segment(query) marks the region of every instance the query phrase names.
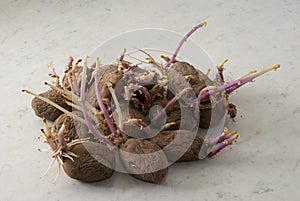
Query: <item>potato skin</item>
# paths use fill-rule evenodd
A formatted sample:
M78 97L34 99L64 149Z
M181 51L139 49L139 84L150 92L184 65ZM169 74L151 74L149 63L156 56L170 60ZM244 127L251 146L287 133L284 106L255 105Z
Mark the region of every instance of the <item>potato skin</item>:
M100 69L98 73L101 75L98 85L101 96L105 105L106 105L107 100L111 101L111 94L107 86L107 83L110 83L114 89L117 96L121 95L124 92L122 91L124 86L122 83L123 74L122 72L118 70L118 66L114 65L108 65L101 68ZM99 110L100 108L96 97L95 88L95 82L92 82L92 83L88 89L86 94L86 98L87 102L88 102L97 109ZM105 120L104 119L103 115L99 114L95 114L98 120L97 124L105 136L111 134L111 132ZM121 84L117 86L118 88L116 89L116 86L120 80Z
M171 67L171 68L175 70L179 73L184 77L189 75L189 83L193 89L193 91L196 97L197 97L200 91L208 85L214 85L214 82L208 78L205 74L190 64L186 62L179 62L179 61L174 63ZM200 105L200 112L199 127L205 129L209 127L211 119L211 104L209 99L202 101ZM168 94L168 98L170 98L174 96L169 93ZM176 85L176 80L175 83Z
M71 86L68 78L66 74L65 74L62 79L62 85L63 87L68 89L71 90ZM92 71L93 73L92 69L88 68L87 69L87 80L89 81L92 77ZM82 71L83 67L81 66L76 66L75 70L75 74L76 73L80 74ZM88 81L87 86L88 87L90 86ZM81 83L81 82L80 80L79 83L79 87Z
M175 162L194 161L199 159L198 156L199 153L203 143L203 139L199 136L195 135L196 134L192 132L187 130L179 130L175 131L163 131L158 134L149 140L155 144L159 146L163 150L166 155L166 156L170 162ZM182 155L179 159L178 156L181 154ZM192 139L193 141L191 145L191 143Z
M199 91L205 87L206 87L207 76L190 64L186 62L182 62L178 61L179 62L175 62L170 68L178 72L183 78L187 76L189 76L189 82L193 90L196 95L198 95ZM176 76L173 80L171 76L171 84L175 86L173 87L176 88L176 85L181 85L184 83L177 83L175 82L181 79L176 79Z
M193 117L194 112L191 108L181 105L177 102L176 102L167 110L166 115L167 113L167 118L166 122L158 121L156 122L152 122L155 127L160 128L166 123L174 122L175 124L166 129L169 130L188 129L193 129L197 127L197 120ZM169 100L165 98L161 98L153 103L153 107L155 105L159 105L163 107L163 108L168 104ZM184 123L181 122L181 115L182 115L189 118L188 120L184 121Z
M35 97L32 101L32 107L36 115L37 116L41 118L45 118L50 121L55 121L63 112L51 105ZM50 100L64 108L70 111L71 109L72 108L65 103L65 99L60 92L59 92L55 90L51 89L47 91L39 94L41 96Z
M78 144L70 148L69 152L70 151L77 155L79 157L73 157L74 162L67 158L64 158L63 168L67 175L72 178L78 180L85 182L95 182L104 180L110 178L114 171L109 167L114 167L115 161L113 153L105 145L92 142L86 142L85 145L81 144ZM85 146L87 146L89 151L88 152ZM102 164L108 165L108 167ZM91 156L90 151L92 154Z
M122 72L118 70L118 66L114 65L110 65L102 67L98 73L101 75L98 85L99 89L102 99L106 99L110 100L111 98L111 94L108 88L107 83L110 83L114 89L117 96L122 94L124 89L124 85L122 81L123 76L123 72ZM87 101L98 109L99 109L99 107L96 96L95 91L95 82L93 82L93 83L89 88L86 95L86 99ZM117 83L118 85L118 86L117 90L116 87ZM118 81L122 82L118 84Z
M189 83L193 89L194 94L198 97L199 92L205 87L209 85L214 85L216 86L218 84L213 81L206 75L202 72L190 64L186 62L177 61L170 67L182 75L182 77L189 76ZM221 120L225 113L224 104L223 100L216 104L212 104L211 100L208 98L202 101L199 108L200 110L199 128L207 129L208 128L212 125L216 124ZM181 83L176 83L177 79L171 79L171 82L175 87ZM172 93L168 92L167 97L169 99L170 99L174 96Z
M139 110L135 108L127 101L123 101L121 102L120 103L120 108L122 113L123 123L123 129L122 129L128 136L138 138L146 138L147 136L147 134L144 129L141 129L141 127L132 122L127 121L130 119L133 119L140 120L146 124L148 124L147 120L144 114ZM119 113L118 115L117 110L114 110L113 115L114 120L119 129L121 129L119 124L118 123Z
M88 134L88 129L85 125L80 122L77 121L73 118L65 114L62 114L55 120L52 126L53 132L58 133L59 129L60 129L63 123L65 123L65 128L64 137L66 142L68 143L75 139L92 137L92 135ZM77 111L74 112L74 116L75 115L82 117L82 113Z
M168 164L167 159L163 152L161 152L159 147L153 143L147 140L137 139L131 138L133 139L128 139L125 143L121 145L120 157L123 164L126 170L134 177L140 180L152 183L160 183L164 181L167 175L168 171ZM138 155L132 156L134 155L128 155L128 153L135 154L147 154L156 152L155 157L154 154L145 156ZM152 171L158 169L158 171ZM144 172L141 175L140 172Z

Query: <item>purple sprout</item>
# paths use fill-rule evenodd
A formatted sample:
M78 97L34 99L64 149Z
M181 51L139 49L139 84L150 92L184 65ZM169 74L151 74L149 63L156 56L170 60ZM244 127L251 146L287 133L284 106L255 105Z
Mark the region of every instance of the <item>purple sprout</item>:
M219 143L223 142L223 141L228 139L234 135L237 134L237 131L229 132L228 128L225 127L221 135L215 138L210 140L209 143L209 147L212 147L218 144Z
M240 136L236 131L229 133L227 128L225 128L223 133L218 137L214 139L209 142L209 149L211 149L212 150L208 153L207 157L210 158L214 156L222 150L228 146L233 144Z
M67 67L72 68L74 59L72 56L68 56L68 62Z
M151 96L147 89L143 86L135 84L130 84L129 86L125 86L125 92L124 97L125 95L125 100L130 100L131 96L131 95L130 91L132 90L137 91L144 94L145 96L145 102L143 106L143 108L149 108L151 104L151 100L152 100Z
M218 71L218 72L216 76L216 79L215 79L217 83L219 83L224 84L225 80L224 82L224 77L223 73L224 69L224 64L228 61L227 59L223 61L216 67Z
M118 133L114 125L113 121L112 121L108 112L104 104L100 93L99 86L98 87L99 80L98 73L97 73L100 66L99 61L99 60L97 57L96 64L96 68L93 74L94 75L95 83L95 90L97 101L99 105L101 111L107 123L109 128L114 136L117 137L118 137Z
M118 61L119 61L119 68L120 70L122 66L125 70L125 71L129 71L129 70L138 68L138 65L132 65L131 62L129 62L124 59L126 51L126 48L124 48L123 52L120 57Z
M172 126L176 125L176 122L171 122L167 123L161 127L159 132L166 130Z
M184 89L174 96L166 105L151 121L152 122L156 123L167 110L177 101L178 101L179 98L191 88L184 88Z
M207 22L203 22L193 27L184 37L179 43L173 55L169 60L166 65L166 67L168 67L175 61L176 57L184 43L196 30L202 27L205 27L207 24Z
M87 68L86 64L87 60L87 58L86 56L83 67L83 71L81 81L81 94L80 94L82 110L84 118L89 129L94 136L98 139L102 140L109 145L114 146L112 142L109 140L97 130L94 127L88 114L87 109L85 103L85 92L86 76L86 72ZM104 112L101 107L101 110L104 114ZM96 86L98 85L96 84L95 84Z
M261 75L266 73L272 70L276 70L281 66L278 64L275 65L267 68L265 68L259 71L252 71L241 77L235 80L220 86L214 86L207 88L202 89L199 93L197 99L197 104L199 105L201 101L207 99L208 97L217 93L225 91L227 93L225 94L230 94L234 91L238 89L240 87L249 82L252 82L253 80Z

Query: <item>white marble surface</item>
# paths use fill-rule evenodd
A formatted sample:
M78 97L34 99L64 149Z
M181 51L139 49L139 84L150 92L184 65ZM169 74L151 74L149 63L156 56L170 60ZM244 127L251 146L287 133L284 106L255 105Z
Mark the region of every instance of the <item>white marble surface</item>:
M0 5L0 90L1 94L0 117L1 126L0 137L0 201L41 200L101 200L105 201L116 200L132 201L137 200L228 200L232 201L243 200L252 200L295 201L300 199L300 143L298 126L300 119L299 89L300 85L300 72L299 67L300 43L299 13L300 5L299 0L249 1L151 1L60 1L13 1L1 0ZM57 170L52 170L47 178L39 178L51 160L47 155L35 151L44 145L37 140L41 126L41 120L35 117L30 107L31 96L19 93L21 89L26 88L42 91L47 89L41 84L48 79L46 65L51 59L56 66L65 66L66 54L81 57L89 52L100 43L114 35L137 28L157 27L169 29L184 33L192 26L202 20L208 20L208 27L196 33L192 38L200 44L217 63L225 58L231 59L227 66L226 76L230 79L253 68L280 63L282 67L278 72L267 75L240 90L232 99L238 106L238 117L235 126L242 135L237 144L213 159L190 163L177 164L171 168L166 182L160 185L154 185L138 181L126 175L115 173L111 179L95 184L85 184L69 179L63 173L55 185L51 183Z

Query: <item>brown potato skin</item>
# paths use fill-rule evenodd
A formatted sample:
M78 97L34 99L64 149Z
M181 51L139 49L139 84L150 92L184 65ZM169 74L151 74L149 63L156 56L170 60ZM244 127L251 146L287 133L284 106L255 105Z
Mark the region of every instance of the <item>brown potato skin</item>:
M147 120L145 116L142 112L142 111L135 108L127 101L122 101L124 102L120 102L120 106L122 114L123 122L123 127L122 131L123 131L128 135L131 137L140 138L144 138L148 135L147 134L144 129L141 129L141 127L132 122L128 122L129 119L139 119L146 124L148 124ZM118 115L117 110L114 110L113 115L114 120L116 123L117 127L121 130L120 125L118 125L118 120L119 116Z
M183 62L179 61L174 63L174 64L170 67L175 70L179 73L184 77L186 76L190 76L189 82L191 86L193 89L195 95L198 96L199 92L205 87L209 85L216 85L218 84L213 81L209 78L209 77L199 70L190 64L186 62ZM206 129L210 127L210 125L214 125L216 124L221 120L225 113L224 104L223 100L213 106L209 98L208 98L204 100L202 100L200 105L199 107L200 111L199 128L201 128ZM167 97L169 99L170 99L174 96L172 93L168 92ZM177 82L176 84L176 79L173 80L173 85L179 84ZM211 112L213 108L214 112Z
M32 107L36 115L37 116L41 118L45 118L50 121L55 121L63 112L49 104L35 97L32 101ZM65 103L65 99L60 92L59 92L55 90L51 89L47 91L39 94L41 96L50 100L64 108L70 111L71 109L72 108Z
M193 129L197 127L197 120L193 117L194 112L192 109L192 108L185 107L184 105L181 105L177 102L176 102L167 110L166 115L167 113L167 118L166 123L175 122L175 124L166 129L168 130L189 129L189 130ZM169 100L165 98L161 98L153 103L153 107L155 105L159 105L163 107L164 108L167 104L169 101ZM165 123L161 121L156 121L158 122L152 122L155 127L160 128L165 124ZM183 116L187 116L189 117L188 121L185 121L184 124L181 122L181 116L183 113Z
M71 88L69 80L67 76L65 75L67 74L65 74L62 79L62 85L63 87L68 89L71 90ZM92 77L92 71L93 73L92 69L88 68L87 69L87 87L91 86L89 84L89 82ZM75 73L79 73L78 74L82 72L83 67L81 66L76 66L75 71ZM79 87L81 83L81 82L80 80L79 83Z
M170 68L178 72L182 77L189 76L189 82L196 96L199 94L200 90L206 87L206 75L202 73L199 73L200 71L190 64L186 62L182 62L178 61L179 62L175 62ZM182 84L181 83L177 83L175 82L179 79L174 78L174 81L171 76L171 84L178 85ZM175 86L174 86L175 88L177 87Z
M190 77L189 82L191 86L193 89L195 96L197 97L200 91L208 85L213 85L214 83L213 81L208 78L205 74L190 64L186 62L179 62L179 61L174 63L171 67L173 69L180 73L183 77L188 76ZM200 112L199 127L205 129L209 127L211 119L211 107L210 100L208 99L203 101L202 101L200 105ZM168 94L168 98L170 98L174 96L169 93Z
M119 83L120 85L118 89L115 88L116 84L118 84L119 81L122 82L123 74L124 73L118 70L118 66L114 65L107 65L100 69L98 73L102 76L99 78L99 82L98 85L99 89L102 99L106 99L110 100L111 98L111 94L107 86L107 82L108 83L112 84L113 89L114 88L116 95L121 95L124 89L123 90L124 85L121 83ZM87 101L98 109L99 109L99 107L95 92L95 82L93 82L93 83L89 88L86 95L86 99Z
M144 160L140 158L136 157L132 157L125 153L141 154L145 154L160 151L159 147L153 143L147 140L138 139L130 138L125 143L120 146L121 151L120 152L120 157L125 169L134 177L138 179L146 182L155 183L160 183L164 181L167 175L168 171L168 164L166 156L161 152L157 153L156 157L148 157ZM165 167L157 171L151 172L151 168L152 170L157 167ZM141 172L148 172L150 169L150 173L136 174L134 173Z
M179 162L192 161L199 160L198 155L202 146L203 142L203 140L200 136L194 135L196 134L192 132L187 130L179 130L175 131L163 131L158 134L149 140L155 144L159 146L163 150L167 157L169 161L174 162ZM176 157L181 154L183 155L179 158ZM193 139L193 141L190 147L189 145Z
M54 122L52 126L53 130L53 132L58 133L58 132L64 122L65 124L65 128L64 137L66 142L68 143L72 141L73 140L81 138L92 138L92 135L88 133L88 129L85 125L80 122L76 121L75 119L71 117L66 114L63 114L57 118ZM78 111L73 111L74 115L76 115L80 117L82 117L82 113Z
M122 94L123 92L123 83L121 79L123 78L123 73L120 71L118 71L118 66L114 65L108 65L101 68L100 69L98 73L101 75L98 85L101 96L105 105L106 105L107 100L111 101L111 94L107 86L107 83L110 83L114 89L117 96ZM95 92L95 83L94 81L88 89L86 94L86 98L87 102L88 102L97 109L99 110L100 108L98 104L98 103ZM106 136L111 134L111 132L106 122L104 119L103 115L99 114L96 114L98 121L97 123L100 129L103 133ZM120 88L116 89L116 85L119 81L121 82L119 87Z
M95 182L104 180L110 178L114 171L109 167L114 167L115 162L113 153L104 145L93 142L85 142L85 146L82 144L78 144L70 148L69 152L70 151L79 156L74 158L73 156L74 162L67 158L64 158L63 168L67 175L72 178L78 180L85 182ZM86 146L90 147L88 149L89 153L85 147ZM102 164L108 164L108 167ZM93 154L91 156L90 151ZM94 155L96 158L95 160Z

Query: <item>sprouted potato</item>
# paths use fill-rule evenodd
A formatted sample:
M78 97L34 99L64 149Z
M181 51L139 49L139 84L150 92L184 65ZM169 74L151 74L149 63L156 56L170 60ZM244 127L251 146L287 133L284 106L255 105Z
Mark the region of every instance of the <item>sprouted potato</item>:
M145 70L138 64L134 64L126 60L125 48L118 60L118 64L110 64L102 67L98 58L92 66L88 67L87 62L88 57L76 61L70 56L61 86L60 80L53 67L49 64L50 74L55 80L54 84L44 83L50 87L49 91L39 94L26 90L22 91L35 96L32 106L37 116L42 117L45 127L42 131L44 139L49 146L53 158L52 165L56 160L71 178L87 182L94 182L106 179L112 175L115 163L113 150L119 149L121 163L131 176L147 182L158 183L164 181L167 175L169 162L178 162L199 160L198 156L201 149L205 149L207 158L211 158L236 141L240 134L235 131L231 132L226 128L215 138L210 138L206 141L196 133L198 127L206 128L218 122L225 112L233 121L237 113L236 106L229 101L230 95L243 85L268 72L279 68L279 64L266 68L249 72L232 81L226 82L223 73L226 59L217 66L217 75L213 78L209 78L208 74L202 72L187 62L176 60L177 55L185 41L199 28L205 26L206 21L195 26L179 43L172 57L162 56L166 63L164 64L157 61L148 53L141 50L146 56L146 60L141 62L152 66L154 70ZM182 127L182 112L183 108L191 114L188 124ZM172 69L190 85L185 87L168 69ZM147 158L134 157L129 154L150 154ZM217 118L212 118L212 109L217 110ZM55 121L51 129L45 120ZM150 111L153 106L163 108L159 111ZM150 128L155 128L158 133L154 136ZM195 94L197 98L190 99L189 93ZM166 87L166 83L173 87L173 92ZM80 129L75 129L76 125L80 125ZM129 108L127 114L125 108ZM179 104L180 99L183 105ZM151 155L155 151L155 156Z

